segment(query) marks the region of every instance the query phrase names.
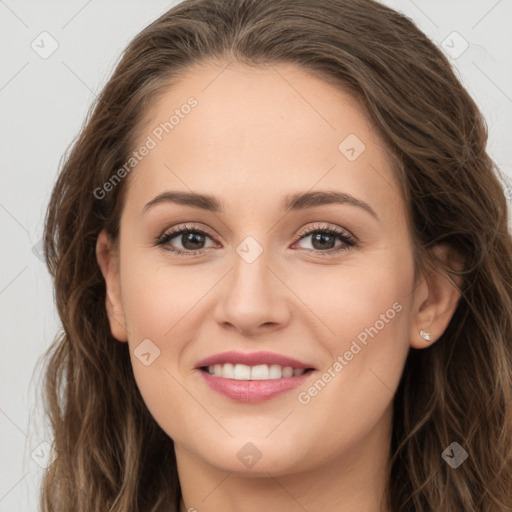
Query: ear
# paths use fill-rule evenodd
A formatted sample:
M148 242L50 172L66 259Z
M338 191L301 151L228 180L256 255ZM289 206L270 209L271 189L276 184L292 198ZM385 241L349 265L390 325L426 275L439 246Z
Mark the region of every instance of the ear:
M436 342L446 329L455 311L461 294L456 287L461 288L463 280L459 277L449 277L440 266L433 268L429 266L426 273L422 276L418 285L415 290L415 297L413 302L415 315L411 324L410 345L414 348L420 349L425 348ZM433 250L434 256L444 265L453 270L462 270L462 264L461 259L454 249L447 245L437 245ZM420 331L430 334L430 341L421 336Z
M112 335L119 341L124 342L128 340L124 311L122 305L119 272L119 257L117 249L112 242L104 228L99 234L96 245L96 257L106 284L106 296L105 301L107 313L109 319Z

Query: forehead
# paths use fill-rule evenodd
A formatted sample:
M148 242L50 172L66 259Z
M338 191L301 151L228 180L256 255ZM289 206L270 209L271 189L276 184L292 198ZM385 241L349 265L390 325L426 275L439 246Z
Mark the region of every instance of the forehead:
M381 209L397 203L400 196L390 157L371 122L357 100L350 94L315 77L311 73L292 65L270 65L255 67L232 63L228 65L201 64L184 73L150 104L141 127L135 149L147 144L151 148L132 172L127 201L149 200L166 188L203 192L226 197L229 201L247 204L249 196L255 199L254 206L261 206L265 200L275 196L276 200L285 194L317 188L342 190L363 197L367 201L378 201Z

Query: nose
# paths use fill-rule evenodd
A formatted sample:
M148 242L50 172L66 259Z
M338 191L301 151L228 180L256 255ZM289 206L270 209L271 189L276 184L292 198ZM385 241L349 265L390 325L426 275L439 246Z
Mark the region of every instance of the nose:
M219 301L214 311L214 320L225 329L235 330L245 335L253 335L283 328L287 325L291 317L290 292L276 271L269 267L267 259L263 254L250 264L237 255L234 259L234 267L223 281Z

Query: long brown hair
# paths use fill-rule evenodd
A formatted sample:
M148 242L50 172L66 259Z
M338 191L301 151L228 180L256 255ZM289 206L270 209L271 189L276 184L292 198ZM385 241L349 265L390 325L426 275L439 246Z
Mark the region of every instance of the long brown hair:
M100 200L95 193L126 162L148 105L185 70L205 60L220 63L235 61L252 65L292 63L352 94L366 110L389 151L408 206L416 263L422 268L428 261L450 276L462 279L462 295L450 324L439 340L427 350L410 350L394 402L391 472L389 482L389 505L394 512L417 511L511 512L512 504L512 244L507 222L507 202L493 162L486 151L487 123L439 49L407 17L372 0L184 0L143 30L127 47L112 76L91 109L83 129L66 155L48 207L44 239L47 265L54 279L56 305L64 328L46 353L44 402L54 436L55 462L46 470L41 491L42 512L143 512L179 509L180 492L173 443L148 412L134 381L127 344L117 342L111 335L105 307L105 283L95 257L96 238L104 226L116 241L127 178ZM451 245L464 259L464 268L457 272L434 261L432 248L442 243ZM440 455L455 440L469 453L469 459L454 470Z

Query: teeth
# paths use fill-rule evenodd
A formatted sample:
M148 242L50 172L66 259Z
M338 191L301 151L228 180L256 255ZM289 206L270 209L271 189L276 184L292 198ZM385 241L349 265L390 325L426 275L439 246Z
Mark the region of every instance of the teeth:
M222 366L221 375L219 375L223 377L226 378L234 379L235 378L234 367L231 363L227 363Z
M284 367L282 370L282 377L292 377L293 375L293 368L289 367Z
M251 376L251 368L248 366L240 364L236 364L234 368L234 374L233 378L237 380L250 380ZM223 376L225 376L224 371L223 372Z
M281 374L279 367L278 370L278 375L274 370L274 376L270 377L271 372L269 366L265 364L261 364L263 365L259 365L251 367L246 366L250 373L250 380L266 380L270 378L280 378ZM241 366L243 365L238 365Z
M220 377L238 380L266 380L282 378L287 378L301 375L306 371L303 369L295 369L291 367L282 367L276 364L270 365L265 364L253 366L238 364L234 365L229 362L224 364L216 364L207 368L208 373L215 376Z

